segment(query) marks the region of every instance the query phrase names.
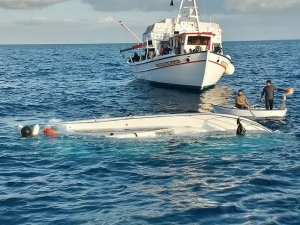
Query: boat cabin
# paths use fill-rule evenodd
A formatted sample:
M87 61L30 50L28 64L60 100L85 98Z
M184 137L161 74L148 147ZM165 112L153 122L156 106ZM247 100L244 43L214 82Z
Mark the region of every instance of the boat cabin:
M214 38L215 34L211 32L205 32L183 33L179 34L179 32L174 32L174 36L169 38L168 40L164 40L160 41L156 40L148 40L142 44L144 52L139 54L140 58L135 58L128 61L134 62L147 59L151 59L158 56L170 54L182 55L183 54L189 54L208 51L211 51L215 53L222 54L222 45ZM135 45L140 48L142 45Z
M211 40L214 35L211 33L181 33L183 34L176 35L172 38L170 40L170 45L173 50L174 48L174 53L177 54L183 54L199 52L205 51L209 51L212 49L212 45Z

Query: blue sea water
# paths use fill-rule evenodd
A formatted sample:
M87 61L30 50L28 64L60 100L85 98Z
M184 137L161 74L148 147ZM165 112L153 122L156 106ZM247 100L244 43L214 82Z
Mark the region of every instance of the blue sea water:
M119 49L125 45L0 45L0 224L300 224L300 131L299 109L300 71L300 41L255 41L251 42L224 42L225 52L231 56L236 67L234 76L224 76L216 87L200 93L153 86L146 82L135 80L132 73L119 53ZM243 88L251 103L257 104L266 79L272 79L273 83L282 88L291 86L296 88L294 95L288 97L288 115L284 120L259 121L276 132L271 135L247 135L243 137L173 137L145 140L117 140L85 135L64 135L54 138L40 136L36 138L20 138L18 126L38 123L42 126L51 120L68 120L98 118L104 116L124 116L131 112L137 115L168 113L197 112L206 103L231 100L238 89ZM276 105L280 104L282 95L276 94Z

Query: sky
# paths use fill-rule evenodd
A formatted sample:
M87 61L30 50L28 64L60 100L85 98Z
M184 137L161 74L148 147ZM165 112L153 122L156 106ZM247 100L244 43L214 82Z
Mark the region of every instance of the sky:
M179 0L174 0L174 6L170 7L170 0L0 0L0 44L57 44L55 43L68 44L103 43L119 43L134 42L135 40L117 21L123 21L137 36L141 37L147 26L163 19L176 17L179 7ZM268 40L300 39L300 31L298 23L300 20L300 0L197 0L199 11L201 21L212 21L220 24L223 31L223 41Z

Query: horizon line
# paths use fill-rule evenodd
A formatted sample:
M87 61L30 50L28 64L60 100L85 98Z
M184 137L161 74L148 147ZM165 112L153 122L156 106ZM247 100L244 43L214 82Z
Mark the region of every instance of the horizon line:
M133 44L137 42L102 42L96 43L98 42L92 43L92 42L90 43L0 43L0 46L9 45L97 45L122 44ZM300 39L300 38L293 38L289 39L266 39L248 40L226 40L222 42L249 42L268 41L299 41Z

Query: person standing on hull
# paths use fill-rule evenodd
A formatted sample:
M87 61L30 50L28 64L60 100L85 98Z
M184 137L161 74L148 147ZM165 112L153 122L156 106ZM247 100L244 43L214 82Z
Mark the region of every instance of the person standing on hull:
M263 97L265 97L265 102L266 108L267 110L271 110L273 109L274 97L274 91L276 90L280 91L284 91L286 90L277 87L273 85L272 84L271 80L267 80L266 82L266 86L263 89L260 100L262 101Z

